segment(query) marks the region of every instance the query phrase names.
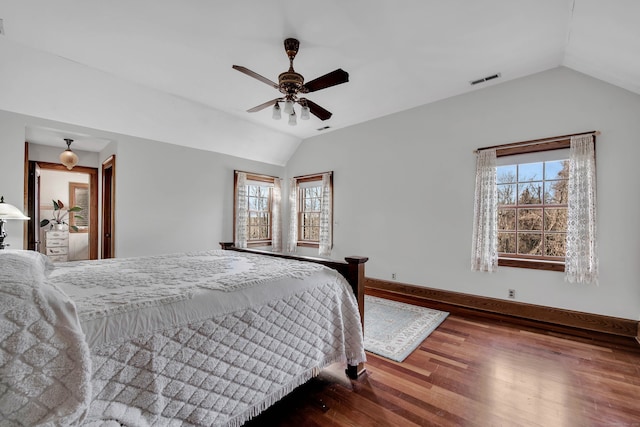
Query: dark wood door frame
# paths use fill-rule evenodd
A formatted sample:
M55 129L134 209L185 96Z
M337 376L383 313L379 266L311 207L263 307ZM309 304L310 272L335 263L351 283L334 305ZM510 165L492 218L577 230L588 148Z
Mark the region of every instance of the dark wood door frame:
M89 244L89 259L98 259L98 169L94 168L79 166L74 166L73 172L85 173L89 175L90 207ZM36 163L42 170L53 170L65 172L70 172L64 165L60 164L37 161L30 160L27 175L28 184L26 188L33 188L31 181L36 179L35 173L31 173L35 169ZM33 197L27 197L28 212L32 212L35 208ZM39 224L31 224L34 220L30 220L29 226L34 230L39 230ZM27 234L35 237L35 231L33 231Z
M102 205L102 259L115 257L115 238L114 234L115 226L115 155L112 155L102 163L102 196L103 200Z

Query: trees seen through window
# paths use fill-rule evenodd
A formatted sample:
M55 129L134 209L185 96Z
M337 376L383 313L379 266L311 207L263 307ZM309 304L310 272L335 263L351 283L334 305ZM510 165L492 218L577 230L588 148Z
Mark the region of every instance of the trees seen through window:
M549 161L506 165L497 167L498 215L498 252L502 256L564 261L566 248L567 211L569 163L567 159Z

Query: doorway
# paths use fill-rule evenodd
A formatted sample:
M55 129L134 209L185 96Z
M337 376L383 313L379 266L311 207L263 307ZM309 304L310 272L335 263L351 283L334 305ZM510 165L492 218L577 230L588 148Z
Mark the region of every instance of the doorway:
M111 155L102 165L102 193L103 197L102 212L102 259L114 258L114 247L115 241L114 237L115 219L115 155Z
M48 219L54 215L52 200L64 202L64 211L76 205L82 205L82 218L75 219L73 213L69 213L73 218L64 217L65 222L71 226L69 244L70 254L77 253L76 258L81 259L98 259L98 168L76 166L70 172L64 165L37 161L29 161L28 169L27 198L27 209L32 219L28 224L27 239L27 249L41 251L45 248L41 247L43 242L39 220ZM60 176L68 176L57 181L62 182L54 192L47 190L47 194L42 193L45 182L41 177L47 173L54 173ZM82 241L86 241L86 249L83 245ZM74 260L73 254L69 260ZM45 196L47 200L40 199Z

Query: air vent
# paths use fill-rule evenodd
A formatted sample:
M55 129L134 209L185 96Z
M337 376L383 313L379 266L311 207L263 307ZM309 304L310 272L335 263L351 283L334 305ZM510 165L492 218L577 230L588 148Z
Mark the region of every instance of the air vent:
M316 129L319 131L323 131L330 128L330 126L326 126Z
M479 79L471 81L470 82L471 85L476 85L482 83L501 77L501 73L497 73L493 75L492 75Z

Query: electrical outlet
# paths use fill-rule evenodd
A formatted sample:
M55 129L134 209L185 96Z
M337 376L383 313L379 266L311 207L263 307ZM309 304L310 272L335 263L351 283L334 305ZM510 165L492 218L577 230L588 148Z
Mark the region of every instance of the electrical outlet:
M392 276L392 280L396 280L396 273L392 273L391 278Z
M515 299L515 290L513 289L509 289L508 292L508 298Z

